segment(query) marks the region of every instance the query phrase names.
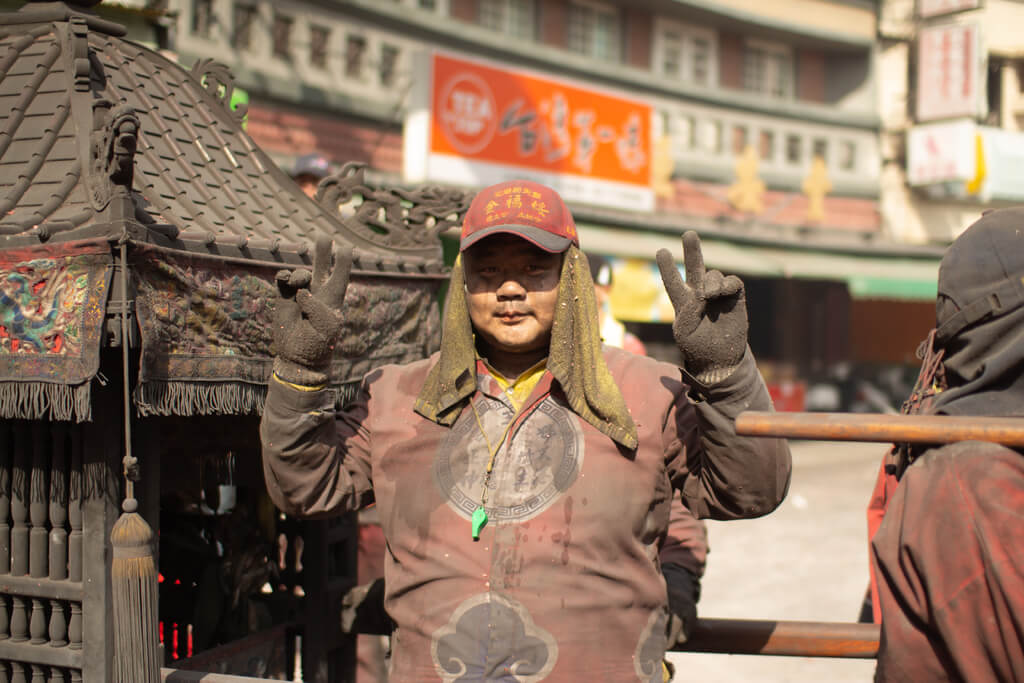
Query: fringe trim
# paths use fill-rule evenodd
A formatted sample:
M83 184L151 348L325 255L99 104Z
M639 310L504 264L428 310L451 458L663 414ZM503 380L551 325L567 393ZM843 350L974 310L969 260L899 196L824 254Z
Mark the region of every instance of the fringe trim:
M55 383L14 381L15 382L0 382L0 418L16 419L87 422L92 420L91 407L91 381L73 385Z
M266 396L266 386L242 382L191 382L169 381L146 381L135 387L133 398L139 416L187 416L217 414L261 414Z
M133 397L139 417L154 416L174 416L262 414L267 392L266 385L243 382L200 382L153 380L138 384L133 393ZM350 382L333 388L336 393L335 405L340 408L348 404L357 394L360 382Z

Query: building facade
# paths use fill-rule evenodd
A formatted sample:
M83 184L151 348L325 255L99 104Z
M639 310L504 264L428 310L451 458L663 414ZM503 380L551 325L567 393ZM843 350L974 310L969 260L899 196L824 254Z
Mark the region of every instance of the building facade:
M184 64L211 58L226 64L249 95L247 132L286 169L299 155L318 151L334 163L365 162L370 177L396 183L437 183L476 188L499 178L534 177L560 187L575 212L585 247L611 256L617 272L612 311L631 325L656 353L673 354L667 324L672 317L652 260L657 248L668 247L681 258L680 234L690 228L702 234L708 266L742 275L748 284L754 348L771 378L804 380L847 371L851 365L912 364L915 345L930 329L938 250L904 243L923 242L884 212L887 138L882 127L883 77L887 44L878 42L880 6L871 0L788 0L784 2L652 0L643 3L590 0L348 0L335 2L246 0L168 0L170 45ZM491 143L444 149L440 120L468 113L464 130L493 130ZM506 83L489 95L440 93L442 69L476 73L467 82ZM610 113L620 106L635 106L639 125L630 128ZM624 156L619 138L640 135L640 155ZM620 151L611 168L589 162L614 146ZM438 99L448 95L453 110L446 115ZM625 168L641 179L621 183Z
M1024 152L1024 99L1020 74L1024 51L1018 29L1024 19L1024 4L1004 0L888 0L880 6L879 43L881 66L882 165L881 206L886 227L895 238L907 242L949 243L985 210L1024 201L1024 178L1020 177Z

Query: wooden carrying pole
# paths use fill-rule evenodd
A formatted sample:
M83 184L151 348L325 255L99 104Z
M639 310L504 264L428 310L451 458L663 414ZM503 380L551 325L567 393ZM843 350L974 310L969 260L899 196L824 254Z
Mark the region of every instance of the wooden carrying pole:
M812 413L744 411L735 420L737 434L748 436L782 437L795 439L899 443L940 444L971 440L993 442L1012 447L1024 447L1024 419L1000 417L834 413Z
M675 649L686 652L841 658L870 659L877 656L881 628L876 624L700 618L686 643Z

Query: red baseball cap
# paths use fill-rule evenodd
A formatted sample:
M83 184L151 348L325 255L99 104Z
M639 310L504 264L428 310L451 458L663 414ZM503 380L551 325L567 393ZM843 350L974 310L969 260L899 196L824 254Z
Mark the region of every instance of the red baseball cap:
M483 189L474 197L464 218L459 251L465 250L483 238L499 233L514 234L549 252L558 253L565 251L571 245L579 246L578 234L571 213L559 195L552 188L527 180L514 180L495 184Z

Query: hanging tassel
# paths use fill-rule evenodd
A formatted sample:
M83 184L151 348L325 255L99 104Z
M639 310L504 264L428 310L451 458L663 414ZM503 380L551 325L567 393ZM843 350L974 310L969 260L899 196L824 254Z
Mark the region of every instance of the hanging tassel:
M126 497L122 505L123 513L114 525L111 534L113 561L111 573L115 636L114 649L114 683L157 683L160 679L158 625L158 578L152 550L154 535L150 527L141 515L137 513L138 504L134 496L134 474L137 470L136 458L125 456L125 473L128 480Z
M114 644L113 683L160 683L160 670L158 624L158 579L153 550L154 533L139 513L133 486L139 478L138 460L132 455L129 346L127 266L126 241L121 240L120 247L121 328L124 448L123 467L126 488L122 514L111 529L111 543L113 550L111 582L113 604Z

